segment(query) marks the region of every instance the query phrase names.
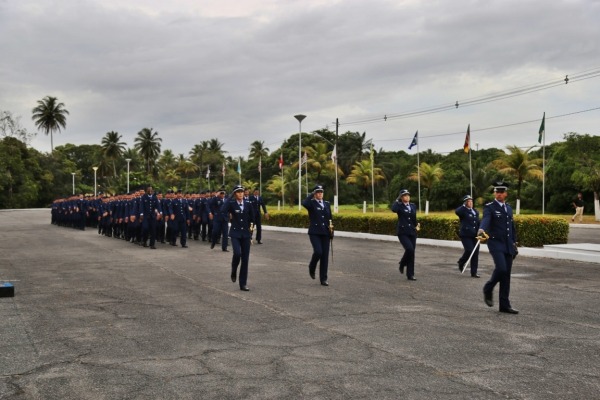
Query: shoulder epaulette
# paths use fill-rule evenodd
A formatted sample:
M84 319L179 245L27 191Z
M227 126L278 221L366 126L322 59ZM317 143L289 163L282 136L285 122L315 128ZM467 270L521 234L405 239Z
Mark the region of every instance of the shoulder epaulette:
M492 201L487 203L486 202L485 206L491 205L495 202Z

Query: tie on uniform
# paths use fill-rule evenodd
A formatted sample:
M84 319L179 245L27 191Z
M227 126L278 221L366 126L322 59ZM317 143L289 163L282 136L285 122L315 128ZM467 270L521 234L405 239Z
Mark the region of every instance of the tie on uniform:
M243 203L238 203L241 210L243 211Z

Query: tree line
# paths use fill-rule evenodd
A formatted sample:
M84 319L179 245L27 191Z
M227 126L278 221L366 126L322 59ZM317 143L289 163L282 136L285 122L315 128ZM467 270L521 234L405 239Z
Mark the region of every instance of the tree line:
M364 201L370 202L373 196L378 203L389 203L395 199L400 189L405 188L412 192L414 202L420 181L422 203L428 201L431 212L454 209L463 196L471 193L468 155L461 148L446 155L427 150L419 153L420 166L417 174L417 155L412 152L375 150L365 133L348 131L339 135L327 129L302 134L302 159L298 160L299 133L293 134L276 149L266 148L263 141L251 142L247 157L231 157L225 149L225 144L215 137L192 145L187 153L176 154L169 149L163 149L160 133L152 128L141 128L130 147L119 132L109 131L96 144L52 146L51 154L40 152L27 145L33 135L20 127L19 118L4 110L0 115L0 208L46 207L56 198L67 197L75 193L94 194L94 181L97 193L111 194L124 193L127 189L127 176L131 191L150 183L158 190L181 189L192 193L224 186L230 188L241 181L247 187L262 187L264 198L272 204L280 200L289 205L298 204L298 166L300 160L302 171L302 197L317 183L326 186L326 197L333 197L337 172L340 204L361 206ZM564 135L564 140L545 147L545 209L553 214L571 211L571 202L577 192L582 191L589 205L600 194L600 137L571 132ZM472 151L472 191L478 205L491 199L490 183L501 178L511 184L513 198L519 198L523 209L540 212L542 208L542 151L541 147L521 148L509 145L504 150L495 148ZM47 96L32 111L32 117L38 129L48 135L66 128L67 109L54 98ZM594 207L586 207L587 213Z

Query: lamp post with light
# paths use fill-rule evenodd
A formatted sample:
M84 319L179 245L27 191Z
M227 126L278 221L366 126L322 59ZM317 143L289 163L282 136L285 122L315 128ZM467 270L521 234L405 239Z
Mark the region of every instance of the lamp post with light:
M97 197L97 173L98 167L95 166L91 168L94 170L94 197Z
M130 163L132 159L128 158L124 160L127 162L127 193L129 193L130 189Z
M298 193L298 206L299 212L301 209L301 195L302 197L301 188L301 181L302 175L301 171L302 157L301 150L302 144L301 133L302 133L301 124L302 122L306 117L307 116L300 114L293 116L298 120L299 124L299 147L298 151L299 155L299 167L298 188L299 186Z

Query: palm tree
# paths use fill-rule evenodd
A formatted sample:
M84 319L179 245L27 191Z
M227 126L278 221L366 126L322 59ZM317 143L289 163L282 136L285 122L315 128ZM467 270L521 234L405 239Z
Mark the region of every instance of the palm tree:
M263 158L267 158L269 153L269 149L264 146L264 141L260 141L256 140L256 141L252 142L250 146L249 160L250 159L259 160Z
M158 160L158 165L161 171L165 172L168 170L176 168L177 160L172 150L168 149L165 149Z
M102 148L102 153L105 158L112 161L114 177L117 177L116 166L115 161L121 157L125 151L126 142L119 142L122 136L117 132L111 131L106 133L106 136L102 140L101 144Z
M32 111L32 119L38 129L43 131L46 135L50 134L51 138L51 153L53 153L53 132L56 131L61 132L61 127L66 130L66 115L70 114L64 107L64 103L58 103L56 97L46 96L43 100L38 100L38 104Z
M382 174L382 169L374 166L370 159L356 161L350 173L346 179L346 182L350 184L358 184L363 190L365 195L367 194L369 189L372 185L376 185L380 182L386 181L386 177Z
M200 142L200 143L193 146L192 150L189 151L190 161L191 161L198 165L200 169L204 170L204 165L205 157L209 149L209 142L205 140Z
M151 173L151 167L155 162L159 155L161 150L161 145L162 139L158 137L158 132L152 132L152 128L144 128L136 135L138 135L135 139L135 147L141 155L145 162L147 175Z
M316 172L317 176L315 177L316 182L321 182L323 172L325 172L326 177L334 179L336 166L334 161L331 157L332 151L328 151L328 147L327 143L316 143L311 146L304 147L308 157L307 161L309 172ZM338 173L341 177L344 175L341 169L338 166Z
M522 186L522 183L528 179L543 179L543 174L542 169L540 166L542 159L529 159L528 154L535 146L531 147L525 151L514 145L506 146L510 153L508 154L503 153L499 159L495 160L491 163L493 167L497 169L500 174L511 176L517 180L517 199L520 200L520 194Z
M427 202L429 197L432 187L439 183L444 174L444 172L441 166L441 163L436 163L431 165L423 161L420 165L420 169L419 173L414 172L410 174L409 179L414 181L418 181L420 176L421 183L425 188L425 199Z

